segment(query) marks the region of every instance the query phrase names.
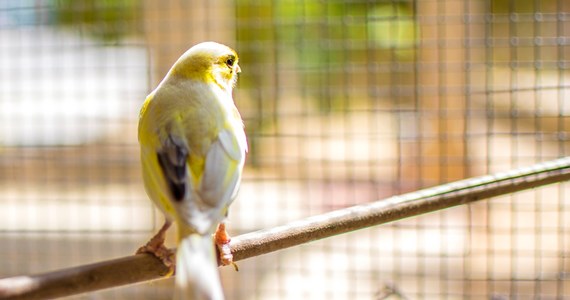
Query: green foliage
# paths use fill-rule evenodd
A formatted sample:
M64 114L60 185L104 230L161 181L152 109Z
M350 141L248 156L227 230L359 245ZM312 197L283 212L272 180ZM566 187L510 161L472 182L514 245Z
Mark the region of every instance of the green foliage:
M369 23L369 38L378 46L385 49L394 49L394 53L401 59L411 59L414 55L414 48L417 43L417 33L419 29L413 15L413 13L409 6L404 4L380 4L370 11L368 17Z
M268 1L250 0L237 0L237 34L242 61L245 69L258 71L240 82L244 86L254 86L261 83L262 86L272 86L267 80L275 80L274 76L278 76L275 64L294 68L304 84L304 96L315 100L318 107L325 112L333 109L339 102L337 98L343 98L342 93L331 91L331 87L336 87L346 83L346 69L354 66L361 69L370 63L392 63L402 60L412 60L418 36L418 28L413 13L413 3L406 1L355 1L287 0ZM272 95L258 95L263 98ZM248 62L256 65L247 66Z
M96 38L109 42L115 42L127 36L132 35L141 34L142 30L142 4L140 0L53 0L54 4L54 20L57 25L79 29L88 34Z

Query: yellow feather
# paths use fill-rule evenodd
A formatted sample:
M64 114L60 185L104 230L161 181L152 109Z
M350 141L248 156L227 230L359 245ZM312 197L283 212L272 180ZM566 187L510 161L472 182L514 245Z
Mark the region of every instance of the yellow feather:
M204 169L205 164L205 160L203 157L199 156L191 156L189 159L189 164L194 183L196 185L200 180L202 176Z

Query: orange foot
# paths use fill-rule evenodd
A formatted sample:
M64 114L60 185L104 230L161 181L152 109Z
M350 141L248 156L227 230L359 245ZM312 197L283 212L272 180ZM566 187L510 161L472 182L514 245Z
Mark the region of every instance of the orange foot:
M136 254L147 253L151 254L160 259L165 266L169 268L169 275L174 273L176 258L175 251L168 248L164 245L166 232L168 230L172 223L171 221L165 221L164 225L160 229L145 245L141 247L137 250Z
M230 243L231 239L225 228L225 224L221 222L218 226L214 236L216 247L219 255L218 258L219 264L226 266L231 264L237 272L239 271L238 266L233 261L233 256L231 250Z

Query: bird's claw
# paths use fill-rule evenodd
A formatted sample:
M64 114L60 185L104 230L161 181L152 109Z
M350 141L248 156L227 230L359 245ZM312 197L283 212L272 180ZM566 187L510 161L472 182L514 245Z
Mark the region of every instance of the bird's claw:
M163 244L158 246L154 245L150 245L150 242L145 245L141 247L137 250L136 254L146 253L151 254L161 260L164 265L170 269L170 273L174 273L175 266L176 262L176 254L174 250L166 247Z
M225 266L229 265L233 263L233 255L232 255L230 246L229 242L219 243L216 242L216 246L219 254L219 258L221 265Z
M215 233L214 238L218 255L218 262L223 266L232 265L236 271L239 271L237 264L233 262L233 255L231 251L230 243L231 239L225 229L225 224L220 223Z
M164 244L165 240L165 234L172 222L166 221L159 231L143 246L139 248L136 252L136 254L147 253L152 255L158 258L169 270L168 275L174 274L175 267L176 261L176 255L175 250L167 248Z

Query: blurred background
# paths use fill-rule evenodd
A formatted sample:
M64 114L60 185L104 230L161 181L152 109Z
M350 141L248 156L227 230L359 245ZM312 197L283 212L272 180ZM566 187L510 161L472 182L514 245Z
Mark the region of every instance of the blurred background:
M0 0L0 258L0 277L43 272L134 254L164 220L144 194L140 172L136 127L140 105L178 57L194 43L211 39L236 48L243 71L233 96L245 120L250 149L239 199L231 208L229 230L234 235L284 224L293 220L442 183L528 165L570 154L570 2L563 0L450 0L428 1L386 0L276 0L194 0ZM570 183L554 185L367 229L240 262L239 274L227 267L221 270L228 299L560 299L570 293ZM168 279L76 296L69 299L170 299L174 280Z

